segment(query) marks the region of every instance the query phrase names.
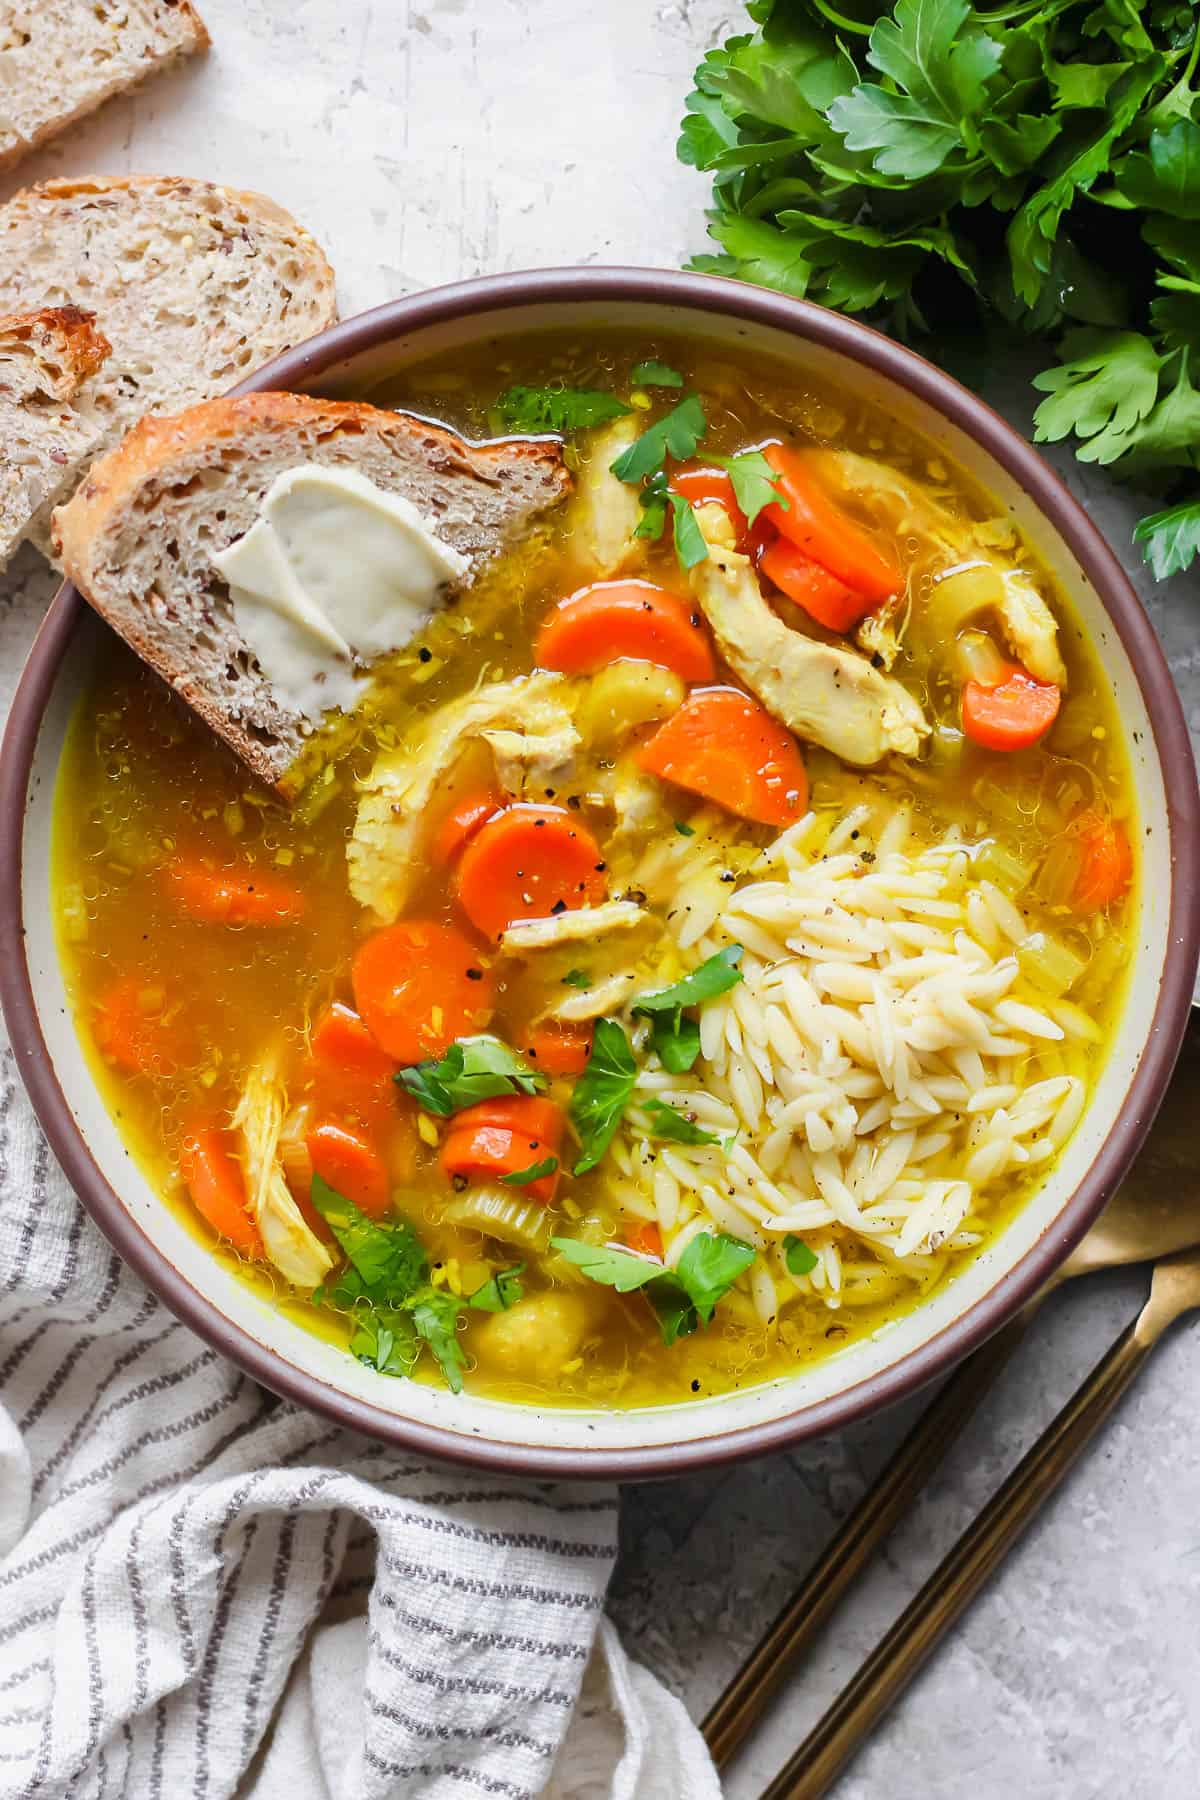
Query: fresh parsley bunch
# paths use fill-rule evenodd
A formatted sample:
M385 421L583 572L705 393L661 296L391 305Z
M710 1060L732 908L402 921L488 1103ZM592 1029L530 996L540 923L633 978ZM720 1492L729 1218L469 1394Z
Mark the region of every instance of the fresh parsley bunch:
M677 151L682 161L713 174L715 206L708 229L723 253L693 258L692 267L768 285L874 321L899 336L924 334L960 312L964 290L986 317L1053 342L1057 364L1036 378L1038 440L1076 439L1079 457L1158 484L1170 505L1141 521L1135 534L1159 579L1186 568L1200 550L1200 341L1200 109L1197 105L1200 0L1014 0L988 7L961 0L753 0L746 8L757 29L710 52L698 68Z

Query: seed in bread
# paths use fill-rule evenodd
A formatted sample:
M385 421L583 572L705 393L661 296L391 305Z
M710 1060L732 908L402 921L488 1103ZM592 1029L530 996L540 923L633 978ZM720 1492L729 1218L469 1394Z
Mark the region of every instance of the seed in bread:
M115 443L146 412L172 412L226 391L256 367L327 326L337 316L333 272L316 242L285 210L263 197L177 176L98 177L56 180L20 191L0 208L0 311L16 312L79 303L93 308L112 351L92 386L101 450ZM68 492L88 459L79 456L64 470L63 493ZM42 512L31 533L42 548L48 549L48 511Z
M546 439L473 444L428 421L351 402L332 402L279 392L212 401L171 418L146 419L92 468L71 501L55 513L54 533L67 573L92 605L264 781L281 785L312 730L308 720L274 688L235 622L233 600L211 560L254 527L271 484L291 469L314 464L357 471L385 492L411 501L441 541L468 562L464 585L538 514L564 497L571 484L557 443ZM351 575L355 548L345 547Z
M119 6L94 4L94 0L11 0L0 8L0 44L4 65L4 112L0 120L0 166L10 164L116 94L130 90L149 75L209 46L209 35L200 16L186 0L123 0Z
M64 488L64 478L94 451L102 432L91 395L92 380L111 349L90 313L68 306L0 317L0 567L14 551L39 509L52 503Z

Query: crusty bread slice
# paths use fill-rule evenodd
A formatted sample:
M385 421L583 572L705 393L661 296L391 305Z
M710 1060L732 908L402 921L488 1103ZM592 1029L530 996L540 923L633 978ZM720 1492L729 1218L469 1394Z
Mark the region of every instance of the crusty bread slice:
M10 164L110 98L137 85L146 76L208 46L210 38L202 20L188 0L120 0L120 4L97 4L95 0L9 0L0 7L0 77L3 83L3 104L0 110L0 166Z
M337 314L333 274L320 248L286 211L264 197L185 178L136 176L61 179L21 191L0 208L0 312L79 304L93 309L113 351L90 387L100 428L100 449L115 443L146 412L170 412L222 393L257 366L327 326ZM56 501L66 496L86 464L85 456L66 468ZM43 549L48 548L48 508L30 533Z
M54 533L67 573L97 610L263 780L279 786L302 748L311 726L275 693L235 624L230 595L210 559L251 528L271 483L283 472L304 463L350 466L387 491L407 497L471 566L467 580L534 516L563 497L571 484L557 443L543 439L473 444L428 421L354 402L333 402L285 393L265 393L212 401L170 418L144 419L115 450L94 464L73 498L54 515Z
M41 507L61 490L63 475L90 455L98 442L101 428L87 393L91 378L106 359L111 346L95 326L93 315L71 307L0 316L0 568L12 553Z

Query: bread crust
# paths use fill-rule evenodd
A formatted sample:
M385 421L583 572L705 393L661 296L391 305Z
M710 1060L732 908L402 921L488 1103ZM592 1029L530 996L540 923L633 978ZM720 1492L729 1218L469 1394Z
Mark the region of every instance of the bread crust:
M0 354L9 343L29 344L43 361L53 355L62 367L59 377L48 382L48 391L55 399L65 401L73 397L110 354L111 344L96 325L95 314L75 306L39 308L29 312L0 315Z
M281 708L275 734L233 713L181 653L178 616L165 628L160 609L178 614L177 599L155 593L158 609L126 594L112 556L115 542L132 529L144 540L155 533L172 536L169 495L173 483L189 487L202 471L220 470L225 453L235 451L234 466L240 468L250 443L295 441L294 463L316 456L353 465L355 441L393 442L410 458L416 455L443 489L456 485L479 496L480 484L495 491L500 528L490 524L476 536L472 565L501 548L504 533L564 497L572 484L556 439L516 439L477 445L426 419L385 411L361 402L323 400L281 391L206 401L174 417L153 416L139 421L116 448L97 460L71 499L54 513L52 531L67 574L93 606L263 781L279 787L303 743L298 721ZM227 657L249 654L233 627L231 612L219 622ZM214 486L212 505L229 507L228 495ZM230 542L249 526L249 517L228 534ZM255 679L270 687L255 663Z

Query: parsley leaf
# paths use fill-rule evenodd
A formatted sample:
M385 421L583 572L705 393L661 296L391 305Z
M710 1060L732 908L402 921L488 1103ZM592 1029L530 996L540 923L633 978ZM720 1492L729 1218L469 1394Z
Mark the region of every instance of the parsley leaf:
M1153 409L1157 396L1161 360L1151 340L1141 333L1082 330L1069 333L1063 342L1069 359L1059 367L1034 377L1034 386L1051 397L1040 404L1035 414L1036 440L1056 442L1072 434L1090 441L1089 460L1112 461L1128 446L1129 435Z
M562 978L563 984L579 989L587 989L591 983L591 977L587 972L579 969L571 969Z
M730 476L736 500L749 525L753 524L764 507L773 503L785 510L790 510L790 503L777 486L777 474L761 451L747 451L731 457L713 457L711 461L727 470Z
M418 1337L427 1344L438 1362L452 1392L457 1394L463 1389L462 1372L467 1363L458 1334L460 1304L456 1297L445 1290L428 1287L411 1304L411 1321Z
M647 1114L649 1121L648 1129L651 1136L692 1145L705 1145L720 1142L719 1134L703 1129L676 1108L656 1098L651 1098L643 1103L643 1111Z
M736 967L743 953L742 945L730 945L718 952L673 986L639 995L632 1007L634 1017L646 1017L652 1020L652 1045L665 1069L673 1073L684 1073L694 1065L700 1049L700 1034L697 1022L683 1017L683 1008L702 1004L734 987L742 978Z
M1145 546L1145 554L1157 579L1162 580L1187 569L1200 553L1200 497L1143 518L1135 529L1134 538Z
M1166 214L1174 220L1200 221L1200 127L1189 119L1181 119L1168 131L1155 131L1150 135L1148 155L1131 152L1113 166L1113 179L1119 192L1131 205Z
M477 1310L496 1312L507 1310L518 1303L523 1297L523 1287L519 1278L525 1267L525 1263L519 1263L508 1268L499 1270L486 1282L469 1296L467 1302L468 1306Z
M631 372L630 381L636 386L653 386L679 388L683 387L683 376L670 366L660 361L649 359L635 365Z
M559 1168L559 1159L555 1156L551 1155L522 1169L510 1172L499 1177L500 1182L508 1185L525 1186L554 1173Z
M681 836L689 838L695 835L695 828L686 822L678 819L673 822L675 831Z
M602 1018L597 1020L588 1062L573 1091L568 1109L568 1117L578 1136L582 1154L573 1171L577 1176L598 1165L612 1139L635 1086L636 1066L627 1036L621 1026L614 1020Z
M355 1312L353 1331L347 1348L361 1362L381 1374L405 1378L411 1376L419 1358L420 1342L414 1324L407 1313L396 1309L380 1308Z
M402 1220L385 1226L375 1222L316 1174L311 1185L311 1202L330 1228L361 1283L361 1294L385 1304L398 1304L416 1290L427 1277L428 1265L425 1251L412 1227Z
M611 471L621 481L632 484L637 483L661 469L669 456L677 461L686 461L692 457L707 430L707 422L702 403L696 393L688 393L673 410L648 428L611 464Z
M687 1246L675 1269L664 1269L660 1263L615 1247L589 1245L573 1239L554 1238L551 1245L590 1279L621 1293L643 1290L657 1317L667 1346L711 1321L716 1304L756 1258L754 1248L726 1234L699 1233Z
M805 1276L817 1266L818 1259L814 1252L796 1235L789 1233L784 1238L785 1261L789 1272L796 1276Z
M522 386L518 385L509 388L494 404L502 426L509 431L521 433L566 433L595 426L628 413L632 409L614 395L594 390Z
M528 1065L523 1058L495 1037L484 1035L456 1040L441 1059L429 1060L401 1069L394 1078L416 1099L426 1112L445 1117L478 1101L511 1094L533 1094L546 1087L547 1080Z
M665 469L659 469L647 479L638 498L643 512L633 533L637 537L658 539L662 534L669 509L672 517L674 547L681 567L686 570L707 558L708 549L691 506L682 496L671 491Z

